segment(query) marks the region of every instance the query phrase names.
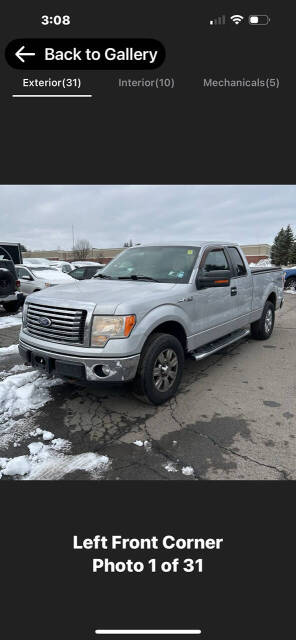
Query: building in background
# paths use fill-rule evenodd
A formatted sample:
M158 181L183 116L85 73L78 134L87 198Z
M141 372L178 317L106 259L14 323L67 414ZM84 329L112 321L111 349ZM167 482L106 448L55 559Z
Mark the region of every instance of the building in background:
M40 251L32 251L22 252L23 258L43 257L47 259L69 261L69 262L73 261L76 257L73 251L56 250ZM123 250L122 246L121 248L112 248L102 249L92 248L87 255L86 260L89 261L99 262L105 264L107 264L111 260Z
M241 247L244 252L249 263L257 264L260 260L270 258L271 245L267 244L253 244L251 245L241 245ZM23 252L23 257L29 258L32 257L41 257L49 259L69 261L70 262L75 259L74 253L71 251L55 250L49 251L39 251ZM99 262L106 264L125 249L122 247L120 248L108 248L106 249L92 248L87 256L86 260Z
M270 258L271 245L267 244L253 244L251 245L240 245L247 259L248 263L256 264L261 260Z

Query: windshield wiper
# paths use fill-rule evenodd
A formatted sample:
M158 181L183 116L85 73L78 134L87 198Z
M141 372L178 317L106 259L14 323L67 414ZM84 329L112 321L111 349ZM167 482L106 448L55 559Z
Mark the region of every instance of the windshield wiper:
M131 274L133 275L127 276L119 276L118 279L123 279L123 280L127 279L136 280L143 280L155 282L159 282L160 281L152 277L143 275Z
M96 278L113 279L112 278L110 275L102 274L104 273L100 273L94 276Z

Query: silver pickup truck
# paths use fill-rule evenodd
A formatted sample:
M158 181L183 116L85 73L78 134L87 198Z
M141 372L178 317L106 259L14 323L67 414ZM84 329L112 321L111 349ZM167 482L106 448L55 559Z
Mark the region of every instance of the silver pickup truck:
M25 303L19 346L20 354L25 361L49 374L101 383L133 380L136 395L155 404L163 403L175 394L181 379L185 356L190 355L197 361L252 333L253 338L267 340L273 331L275 312L283 304L283 271L279 268L251 269L238 245L234 243L192 242L142 245L125 250L91 280L53 287L28 296Z

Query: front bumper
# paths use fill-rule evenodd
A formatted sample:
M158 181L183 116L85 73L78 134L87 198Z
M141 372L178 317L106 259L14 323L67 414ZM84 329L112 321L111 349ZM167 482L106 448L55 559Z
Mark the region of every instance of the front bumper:
M125 382L131 380L135 377L140 357L140 354L122 358L100 358L72 356L37 348L21 340L19 342L19 352L23 360L35 368L39 369L47 374L96 382Z

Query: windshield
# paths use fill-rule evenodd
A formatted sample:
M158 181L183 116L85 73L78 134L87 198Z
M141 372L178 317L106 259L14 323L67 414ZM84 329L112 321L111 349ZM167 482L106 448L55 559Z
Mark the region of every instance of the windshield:
M138 248L129 249L123 252L101 271L99 272L97 277L100 275L116 279L126 278L136 279L135 276L142 277L161 282L184 283L188 283L200 249L201 248L192 246L147 246L143 247L139 246Z

